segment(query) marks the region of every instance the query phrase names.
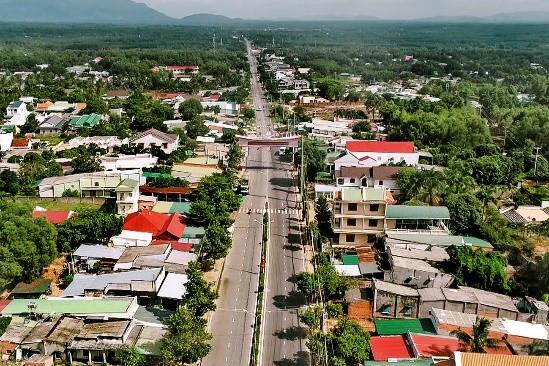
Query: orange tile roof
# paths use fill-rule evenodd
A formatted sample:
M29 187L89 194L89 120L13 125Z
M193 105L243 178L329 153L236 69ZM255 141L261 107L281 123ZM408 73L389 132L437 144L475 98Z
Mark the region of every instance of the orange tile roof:
M545 366L549 365L549 356L536 356L514 355L488 354L455 352L456 365L467 366ZM458 363L460 359L461 363Z

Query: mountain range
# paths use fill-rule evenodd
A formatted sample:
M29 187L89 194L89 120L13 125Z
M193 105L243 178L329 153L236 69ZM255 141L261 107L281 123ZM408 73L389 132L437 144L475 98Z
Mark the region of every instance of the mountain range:
M147 6L147 5L130 0L0 0L0 22L65 23L102 23L125 24L172 24L201 26L202 25L227 25L243 21L243 19L235 19L220 15L206 14L195 14L180 19L169 16ZM501 14L487 17L434 17L407 21L451 23L461 22L488 23L549 23L549 13L543 12L521 12ZM329 16L315 20L360 21L378 21L389 20L368 16ZM313 21L316 19L306 18L305 21Z

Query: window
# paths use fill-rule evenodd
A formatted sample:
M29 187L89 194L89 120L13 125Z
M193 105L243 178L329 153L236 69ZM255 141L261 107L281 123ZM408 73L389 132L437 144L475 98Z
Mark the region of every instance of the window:
M369 219L368 225L370 226L368 227L377 227L378 225L378 220L376 219Z
M334 220L334 226L338 228L341 226L341 219L337 218L335 219Z
M354 178L350 178L350 183L353 184L355 183L356 179Z
M162 146L164 149L167 149L168 145L167 143L163 143Z
M381 309L381 313L384 315L390 315L391 311L391 306L389 305L384 305Z
M383 180L379 180L378 183L378 185L383 185L384 181Z
M347 219L347 226L354 226L352 227L356 226L356 219L352 218L354 219Z
M348 211L357 211L358 209L358 204L356 203L349 203L348 206Z
M367 185L367 180L368 179L364 178L362 180L362 185L363 187L367 187L368 183Z
M405 306L403 312L404 315L407 316L411 316L412 314L412 307L410 306Z
M370 211L373 212L378 212L379 210L379 204L371 204L370 207Z
M344 183L344 179L342 178L338 178L337 180L337 184L339 185L343 185Z
M382 160L382 157L380 156L378 156L377 160L380 161Z
M99 182L95 182L94 185L95 187L99 187Z
M346 238L345 239L347 243L354 243L355 239L355 235L353 234L346 234Z

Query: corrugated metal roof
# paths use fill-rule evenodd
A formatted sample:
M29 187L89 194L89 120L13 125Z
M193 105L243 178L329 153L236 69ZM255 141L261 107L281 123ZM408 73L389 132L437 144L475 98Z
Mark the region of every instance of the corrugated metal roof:
M34 304L37 306L33 313L42 314L69 314L73 315L86 314L97 314L120 313L125 313L134 300L134 298L124 298L120 297L115 299L104 299L92 298L70 299L16 299L11 301L2 311L2 315L8 315L25 314L29 312L29 305Z
M414 353L406 337L399 335L400 336L377 337L371 337L370 342L370 346L372 354L372 358L377 361L385 361L389 359L409 359L414 358Z
M446 219L446 220L450 219L450 216L448 208L443 206L417 206L395 205L388 205L386 215L387 219Z
M182 274L168 273L161 286L158 293L158 297L165 298L181 300L186 293L186 289L185 285L188 280L187 274Z
M124 251L124 248L110 247L102 245L90 245L82 244L73 254L73 256L92 258L115 259L119 259Z
M430 319L376 319L374 321L376 328L376 333L379 335L402 335L408 332L416 333L435 334L436 332Z
M402 295L404 296L419 297L418 290L408 287L375 279L374 278L373 285L376 290Z
M359 265L359 259L358 255L352 255L348 254L346 255L342 255L342 258L341 258L344 265Z
M549 356L536 356L514 355L489 354L456 352L455 359L461 361L460 366L545 366L549 365Z

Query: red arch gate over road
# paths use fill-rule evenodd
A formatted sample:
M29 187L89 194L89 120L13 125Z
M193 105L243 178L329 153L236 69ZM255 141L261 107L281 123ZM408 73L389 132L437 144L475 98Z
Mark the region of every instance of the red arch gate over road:
M297 136L276 138L253 137L241 136L235 136L236 140L241 147L284 147L297 148L301 139L301 136Z

